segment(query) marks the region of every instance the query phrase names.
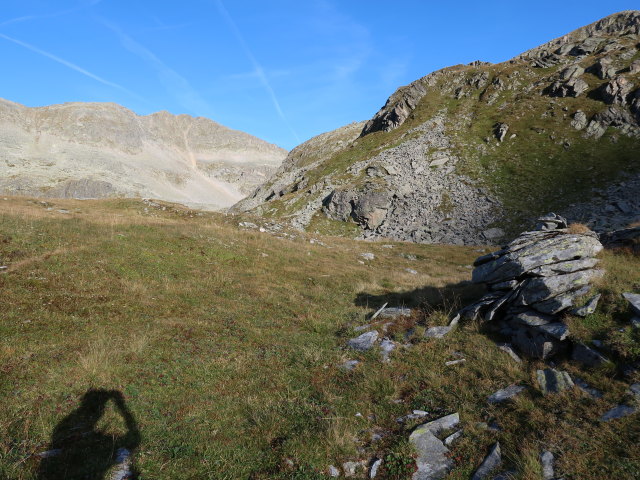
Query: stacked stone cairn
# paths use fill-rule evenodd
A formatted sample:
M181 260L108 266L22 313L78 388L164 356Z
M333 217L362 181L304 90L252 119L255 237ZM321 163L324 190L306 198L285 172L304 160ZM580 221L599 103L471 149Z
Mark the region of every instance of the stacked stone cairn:
M490 322L492 329L511 339L512 344L529 357L545 359L572 347L574 357L589 356L588 348L581 344L574 347L568 339L569 331L562 319L563 314L569 311L573 314L584 316L594 311L599 297L593 297L584 307L574 308L575 301L589 292L593 280L602 276L604 272L596 267L600 261L594 257L603 249L597 234L585 228L568 228L566 219L558 215L551 213L539 219L534 231L525 232L500 250L478 258L475 262L472 278L474 283L485 283L489 290L480 300L460 311L461 318Z

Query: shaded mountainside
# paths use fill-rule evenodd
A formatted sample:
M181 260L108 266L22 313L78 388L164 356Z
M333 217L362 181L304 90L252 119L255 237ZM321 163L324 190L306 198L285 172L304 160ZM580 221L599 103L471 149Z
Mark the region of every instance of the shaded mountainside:
M274 172L286 155L285 150L243 132L232 130L206 118L160 112L142 117L119 105L107 103L70 103L37 108L30 108L0 99L0 193L69 198L150 197L209 208L228 207L252 191Z
M383 237L427 243L436 242L475 244L497 241L521 229L540 215L552 210L566 214L571 221L583 221L596 230L621 227L640 220L640 200L636 194L640 185L640 11L629 11L615 14L500 64L477 62L438 70L396 91L377 114L366 123L355 124L318 136L293 150L278 172L264 185L233 208L238 211L247 211L288 222L299 228L371 238Z

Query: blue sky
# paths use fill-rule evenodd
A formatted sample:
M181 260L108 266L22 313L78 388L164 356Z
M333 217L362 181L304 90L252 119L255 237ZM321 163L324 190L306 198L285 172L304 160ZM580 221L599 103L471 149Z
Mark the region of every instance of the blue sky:
M288 149L315 135L355 121L371 118L395 89L441 67L478 60L503 62L519 53L617 11L639 8L636 1L595 1L565 2L541 0L534 2L506 1L502 2L407 0L201 0L163 1L155 0L3 0L0 15L0 55L3 65L0 76L0 96L32 107L72 101L116 102L142 115L162 110L207 117L232 128L242 130Z

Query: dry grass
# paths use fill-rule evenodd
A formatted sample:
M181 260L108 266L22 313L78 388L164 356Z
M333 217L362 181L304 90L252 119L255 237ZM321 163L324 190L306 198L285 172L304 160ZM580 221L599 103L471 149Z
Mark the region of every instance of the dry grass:
M590 231L589 227L584 224L580 223L570 223L572 224L568 225L567 232L571 234L582 234L587 233Z

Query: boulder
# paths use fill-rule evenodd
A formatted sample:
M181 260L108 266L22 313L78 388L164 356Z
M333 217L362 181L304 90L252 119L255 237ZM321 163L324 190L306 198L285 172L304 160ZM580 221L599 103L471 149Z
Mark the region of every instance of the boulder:
M357 222L367 228L373 230L380 226L386 217L388 209L391 205L391 201L387 192L375 191L370 191L353 200L353 210L352 215Z
M508 125L504 123L499 123L495 126L494 130L495 136L499 142L503 142L509 130L509 125Z
M574 387L574 383L569 374L565 371L560 371L550 368L542 370L537 370L536 374L538 383L543 394L557 393Z
M607 57L603 57L595 63L595 64L592 68L593 73L597 76L602 80L614 78L617 72L615 68L613 67L611 58Z
M502 462L501 453L499 442L496 442L492 447L489 453L485 458L480 466L476 471L471 478L471 480L480 480L484 479L500 466Z
M588 123L588 121L586 115L582 110L578 110L574 115L572 120L571 122L571 126L577 130L582 130L587 127Z
M582 78L573 78L567 81L556 81L547 90L549 95L553 97L577 97L588 90L589 86Z
M363 334L355 338L350 339L347 344L349 348L359 351L366 351L372 348L376 341L378 337L378 331L371 331Z
M627 99L634 87L633 83L623 77L616 77L602 87L600 92L604 102L611 105L614 104L616 105L627 106Z
M444 430L455 427L459 422L459 415L456 413L431 422L427 423L416 428L409 437L409 441L415 449L418 455L416 461L417 470L412 477L413 480L436 480L444 478L453 467L454 463L448 456L449 450L436 436L439 433Z

